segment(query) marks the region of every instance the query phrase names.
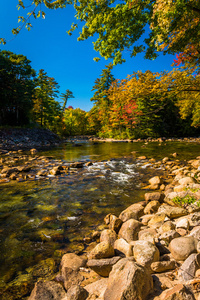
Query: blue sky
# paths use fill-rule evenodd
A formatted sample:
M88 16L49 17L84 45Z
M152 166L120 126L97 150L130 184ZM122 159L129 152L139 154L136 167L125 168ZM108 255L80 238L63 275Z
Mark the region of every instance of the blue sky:
M71 22L77 22L74 18L74 12L73 7L69 6L65 9L53 10L46 10L46 15L45 19L38 18L37 20L31 19L33 27L30 31L23 29L15 39L10 31L18 26L18 15L24 15L24 9L17 10L18 0L9 0L1 2L0 19L0 37L3 37L10 41L4 46L0 44L0 50L8 50L18 54L24 54L31 62L32 67L38 72L40 69L44 69L50 77L54 77L60 87L60 93L63 93L67 89L71 90L76 98L69 100L67 105L71 105L75 108L79 107L86 111L90 110L93 104L90 100L93 94L91 90L94 84L95 79L99 77L103 68L110 62L102 58L98 63L92 59L100 55L93 50L92 38L85 41L77 42L79 29L74 32L71 37L65 32L70 29ZM128 51L124 56L126 63L114 67L112 72L115 78L124 79L127 75L139 70L143 71L150 70L153 72L158 72L172 69L171 65L175 56L170 55L160 56L154 61L145 60L141 54L133 58L129 57Z

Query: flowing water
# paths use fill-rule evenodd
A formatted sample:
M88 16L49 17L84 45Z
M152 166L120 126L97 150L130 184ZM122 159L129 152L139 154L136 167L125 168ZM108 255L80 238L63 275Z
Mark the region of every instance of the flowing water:
M51 156L65 164L75 161L92 161L93 165L77 170L67 175L52 177L42 180L19 182L13 181L9 183L0 185L0 299L26 299L36 280L45 276L50 278L57 272L61 256L67 252L83 253L87 247L84 238L90 236L93 231L103 224L103 218L109 213L118 214L128 206L135 202L142 200L145 192L141 187L148 184L148 179L153 176L163 174L162 168L156 169L136 158L141 155L145 155L149 158L153 157L158 160L175 152L179 154L178 159L182 160L196 158L200 153L200 146L196 143L171 142L160 145L154 142L149 144L139 143L100 143L96 144L83 141L79 147L69 143L49 151L42 152L38 155Z

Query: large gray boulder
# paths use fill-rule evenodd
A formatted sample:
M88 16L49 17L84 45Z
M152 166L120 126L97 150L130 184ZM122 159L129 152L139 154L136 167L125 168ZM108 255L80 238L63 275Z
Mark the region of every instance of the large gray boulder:
M107 288L104 295L104 300L145 300L150 292L153 286L153 280L149 272L144 268L131 260L126 258L120 260L117 264L114 265L112 270L109 276Z

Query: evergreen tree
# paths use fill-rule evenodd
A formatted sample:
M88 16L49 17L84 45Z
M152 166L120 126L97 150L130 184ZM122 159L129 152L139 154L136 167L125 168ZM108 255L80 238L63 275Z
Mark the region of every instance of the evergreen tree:
M32 98L34 93L35 83L34 79L36 75L36 73L32 68L30 64L31 62L23 55L18 55L13 53L9 51L0 51L0 111L0 125L23 125L29 123L30 117L30 113L33 106Z
M106 68L102 70L100 77L95 80L95 84L93 87L92 91L96 90L93 96L90 100L95 102L96 112L99 116L98 116L100 120L101 125L106 125L109 121L109 116L108 114L110 103L109 97L108 97L107 93L112 83L115 80L113 74L112 76L111 71L113 67L113 66L110 62L110 64L106 66Z
M52 127L54 127L56 119L60 121L61 115L61 108L59 102L54 99L57 97L59 92L58 89L59 88L58 84L53 77L49 77L45 71L42 68L39 72L37 79L37 85L35 90L34 105L33 114L35 121L39 123L40 125L48 128L52 130Z
M66 92L61 94L61 97L64 102L63 103L62 110L64 113L67 103L68 99L70 98L74 98L74 96L72 92L68 89L67 88Z

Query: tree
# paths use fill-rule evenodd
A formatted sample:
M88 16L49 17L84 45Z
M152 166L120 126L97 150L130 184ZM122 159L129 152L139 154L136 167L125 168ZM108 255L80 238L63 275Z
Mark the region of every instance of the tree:
M104 137L119 138L128 138L169 136L179 136L194 133L191 126L200 127L200 99L199 95L200 91L200 75L194 76L193 69L189 68L186 69L182 68L180 69L175 69L170 72L152 73L150 70L143 73L139 71L134 73L121 81L117 80L112 84L107 92L107 96L109 103L105 113L109 118L105 121L104 114L99 114L99 120L101 124L99 135Z
M70 98L74 98L74 96L72 92L68 89L67 88L66 92L61 94L61 98L64 102L63 103L62 110L64 113L67 103L68 99Z
M67 135L71 136L72 135L80 135L87 134L87 113L79 108L74 109L72 108L67 108L64 113L64 122L65 126L64 130L64 134Z
M59 92L58 89L59 88L58 84L53 77L49 77L45 71L42 68L39 72L36 82L37 82L37 85L35 89L34 103L33 114L34 120L40 124L40 125L50 129L50 130L57 131L58 123L60 123L62 118L61 113L62 111L59 102L54 99L57 97Z
M107 93L112 83L115 79L111 73L113 66L110 62L110 64L106 66L106 68L102 70L100 77L95 80L95 84L92 89L92 91L96 91L95 92L93 96L90 100L95 102L96 110L98 113L100 119L100 123L104 124L104 125L109 122L109 116L108 112L109 112L110 101L108 96Z
M29 123L30 119L30 113L33 106L32 98L34 93L36 72L32 68L29 61L26 56L22 55L18 55L13 53L9 51L0 51L0 111L0 125L23 125Z
M114 58L114 64L123 62L122 54L124 50L129 50L131 55L134 56L138 53L145 51L145 57L152 59L156 57L159 51L164 51L164 53L177 53L184 52L192 47L195 47L195 51L199 52L199 46L200 24L199 20L200 6L199 1L195 0L123 0L119 2L118 0L92 0L88 1L82 0L38 0L33 0L32 5L27 17L20 16L18 20L22 22L22 25L12 31L17 35L25 25L29 31L31 27L30 19L32 15L35 18L46 15L41 9L42 4L49 9L65 8L69 4L73 5L76 11L75 15L77 19L84 23L78 40L84 40L96 34L97 38L94 44L94 48L105 58ZM25 9L25 1L19 0L18 7ZM72 24L71 30L69 30L69 34L78 27L78 24ZM3 38L1 42L6 42Z

